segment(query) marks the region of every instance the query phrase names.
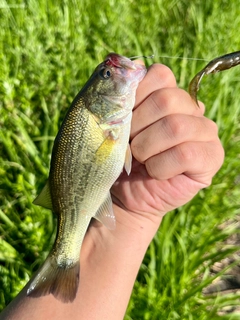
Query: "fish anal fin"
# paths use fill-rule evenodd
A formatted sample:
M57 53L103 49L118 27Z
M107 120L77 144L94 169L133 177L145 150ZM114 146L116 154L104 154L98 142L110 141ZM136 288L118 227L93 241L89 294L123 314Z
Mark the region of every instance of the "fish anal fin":
M115 216L113 210L113 206L111 197L110 192L109 192L105 200L99 208L95 216L93 217L96 218L98 220L105 226L110 230L114 230L116 225L116 221Z
M132 154L131 149L129 143L126 151L125 160L124 167L128 175L130 175L132 164Z
M80 267L79 262L75 263L70 266L59 266L56 262L55 258L49 256L32 281L31 280L27 291L27 295L31 297L39 297L51 294L57 299L64 303L68 303L73 301L75 299L78 288L79 280L79 273Z
M45 208L53 210L52 209L52 203L50 191L49 181L47 179L47 181L44 187L40 193L33 202L33 204L44 207Z

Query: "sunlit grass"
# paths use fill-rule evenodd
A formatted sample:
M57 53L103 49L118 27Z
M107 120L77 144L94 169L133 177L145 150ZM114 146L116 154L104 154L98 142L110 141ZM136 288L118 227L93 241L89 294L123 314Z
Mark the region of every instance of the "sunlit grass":
M60 123L71 101L96 66L108 52L114 51L127 56L156 54L153 60L146 60L147 66L156 61L167 64L175 73L179 86L186 89L190 80L206 63L200 60L170 59L161 56L178 56L205 59L211 59L240 48L239 28L240 20L240 9L238 1L206 1L194 0L190 2L185 0L131 1L55 1L0 1L0 305L1 309L17 294L47 254L56 222L50 212L31 204L47 178L52 144ZM236 304L237 296L221 297L204 297L201 289L211 282L208 269L214 263L237 249L222 246L223 241L236 230L233 226L221 231L218 227L225 219L233 219L239 212L239 152L240 148L239 127L240 97L239 68L206 77L202 81L199 97L205 102L207 115L218 123L220 136L226 152L226 159L224 165L208 189L200 192L191 203L167 215L147 253L140 271L125 319L218 319L217 313L223 306Z

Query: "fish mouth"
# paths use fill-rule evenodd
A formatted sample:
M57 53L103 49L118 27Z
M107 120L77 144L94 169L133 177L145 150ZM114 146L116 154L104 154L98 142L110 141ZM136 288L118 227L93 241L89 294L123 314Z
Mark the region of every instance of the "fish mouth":
M134 70L141 69L145 68L146 67L140 64L137 64L133 61L128 58L115 53L111 53L109 54L108 54L104 61L104 64L111 67L122 68Z

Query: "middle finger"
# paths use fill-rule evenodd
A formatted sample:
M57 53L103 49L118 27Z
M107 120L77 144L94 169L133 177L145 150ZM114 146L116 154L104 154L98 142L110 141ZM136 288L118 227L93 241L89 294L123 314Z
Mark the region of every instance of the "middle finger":
M217 130L216 124L212 121L205 117L203 117L185 114L171 114L157 121L142 131L134 137L131 143L131 147L133 155L139 162L144 163L149 158L184 142L191 141L210 141L215 138Z

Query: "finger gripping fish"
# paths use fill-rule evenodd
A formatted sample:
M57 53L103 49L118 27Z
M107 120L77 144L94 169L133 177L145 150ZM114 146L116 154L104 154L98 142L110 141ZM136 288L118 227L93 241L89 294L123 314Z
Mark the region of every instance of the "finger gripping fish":
M74 300L78 289L79 277L79 263L80 249L92 216L97 219L110 229L115 229L115 220L110 193L110 188L120 174L124 165L127 172L131 172L131 153L129 145L130 125L135 98L136 88L147 72L145 67L115 53L111 53L106 58L95 70L90 78L74 99L56 137L53 148L48 181L39 196L35 199L34 204L49 208L58 215L58 227L56 239L52 249L47 258L34 277L27 285L27 296L36 297L51 294L63 302L70 302Z
M199 86L203 76L208 74L226 70L231 68L240 64L240 51L236 51L219 57L212 60L199 72L195 75L195 76L191 81L189 85L189 93L190 95L196 103L198 106L197 97L197 91L199 90Z

